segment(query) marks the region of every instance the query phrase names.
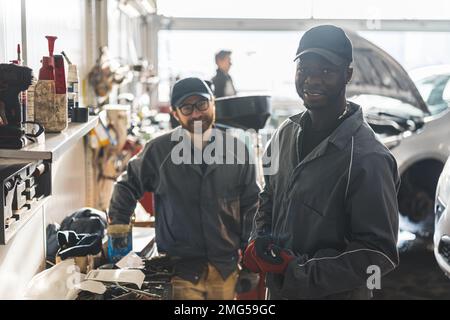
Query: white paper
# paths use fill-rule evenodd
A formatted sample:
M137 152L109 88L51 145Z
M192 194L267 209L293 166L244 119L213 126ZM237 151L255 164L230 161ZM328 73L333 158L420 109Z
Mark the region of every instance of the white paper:
M102 294L106 292L106 286L100 282L88 280L89 281L84 281L77 285L75 286L79 289L85 291L91 292L97 294Z
M132 251L139 253L155 238L155 230L154 228L142 227L135 227L133 226L132 230L133 244L132 242L133 247Z
M144 263L141 257L138 256L135 252L131 251L118 262L115 265L121 269L139 269L144 267Z
M93 270L89 272L85 279L86 280L100 281L109 282L132 283L136 284L140 290L142 285L145 278L145 274L139 270L130 270L118 269L116 270Z

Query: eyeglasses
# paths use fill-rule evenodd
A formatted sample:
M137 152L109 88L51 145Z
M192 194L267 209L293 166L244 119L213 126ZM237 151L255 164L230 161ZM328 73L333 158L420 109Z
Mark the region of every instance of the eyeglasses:
M209 107L209 100L201 100L193 104L184 104L179 107L180 112L185 116L188 116L192 114L195 108L199 111L201 112L206 111Z

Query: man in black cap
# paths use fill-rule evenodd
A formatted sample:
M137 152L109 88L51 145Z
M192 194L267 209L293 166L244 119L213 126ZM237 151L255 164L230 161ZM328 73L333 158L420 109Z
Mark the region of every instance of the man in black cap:
M346 86L352 76L352 44L344 31L336 26L324 25L309 29L302 37L296 54L297 68L295 81L297 91L307 110L288 119L278 128L267 150L273 160L267 166L276 166L279 170L273 175L265 174L265 187L260 196L260 207L256 216L252 238L244 254L244 264L253 271L267 273L267 285L271 299L366 299L371 297L371 290L380 287L380 277L394 269L399 263L396 245L398 230L398 218L397 195L399 180L396 161L390 152L377 138L363 117L361 107L345 99Z
M175 84L172 91L171 102L174 116L181 125L170 132L149 141L143 151L129 162L127 170L120 178L115 185L109 211L111 224L128 224L137 202L145 192L153 192L155 196L156 216L156 242L159 252L176 259L175 276L172 280L174 299L234 299L239 256L238 251L246 246L257 205L259 189L256 183L255 166L250 163L248 151L243 143L224 132L213 128L215 110L213 94L205 82L197 78L184 78Z
M216 98L235 95L236 93L232 79L229 73L232 64L231 59L231 51L225 50L220 50L215 56L215 60L217 67L216 74L211 80L214 85L214 93Z

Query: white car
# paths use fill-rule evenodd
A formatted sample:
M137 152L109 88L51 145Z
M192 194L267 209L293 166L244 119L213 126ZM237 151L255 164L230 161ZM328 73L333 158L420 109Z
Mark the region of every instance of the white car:
M450 214L449 210L450 202L450 159L449 157L440 177L436 192L435 211L435 221L434 244L434 253L438 264L445 274L450 277Z
M425 124L414 134L407 134L398 146L391 149L398 162L402 178L402 183L399 195L399 206L401 214L401 228L421 236L432 237L434 229L434 206L435 192L439 176L450 153L450 110L449 106L450 96L450 66L443 65L423 68L410 71L410 75L426 104L426 108L423 120Z

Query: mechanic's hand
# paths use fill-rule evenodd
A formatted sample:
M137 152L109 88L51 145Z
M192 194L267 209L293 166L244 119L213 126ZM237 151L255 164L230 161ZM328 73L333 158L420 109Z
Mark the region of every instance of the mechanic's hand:
M272 245L273 247L273 241L271 236L267 235L265 236L257 237L255 240L255 246L256 254L258 258L263 260L268 263L273 264L277 264L281 263L280 257L276 257L271 254L270 250L269 250Z
M270 273L280 273L280 274L284 273L289 263L294 259L295 259L295 255L290 251L275 245L270 244L264 257L264 259L258 257L256 262L261 272Z
M247 247L244 253L243 259L243 263L245 267L254 272L261 272L261 271L256 260L263 259L266 255L269 263L273 263L276 261L271 260L271 258L267 255L267 251L268 247L272 244L272 237L268 235L263 236L259 236L255 239L250 242Z
M262 236L257 238L249 243L244 253L243 262L244 266L253 272L274 273L284 273L290 261L294 260L295 256L291 251L274 245L271 236Z

